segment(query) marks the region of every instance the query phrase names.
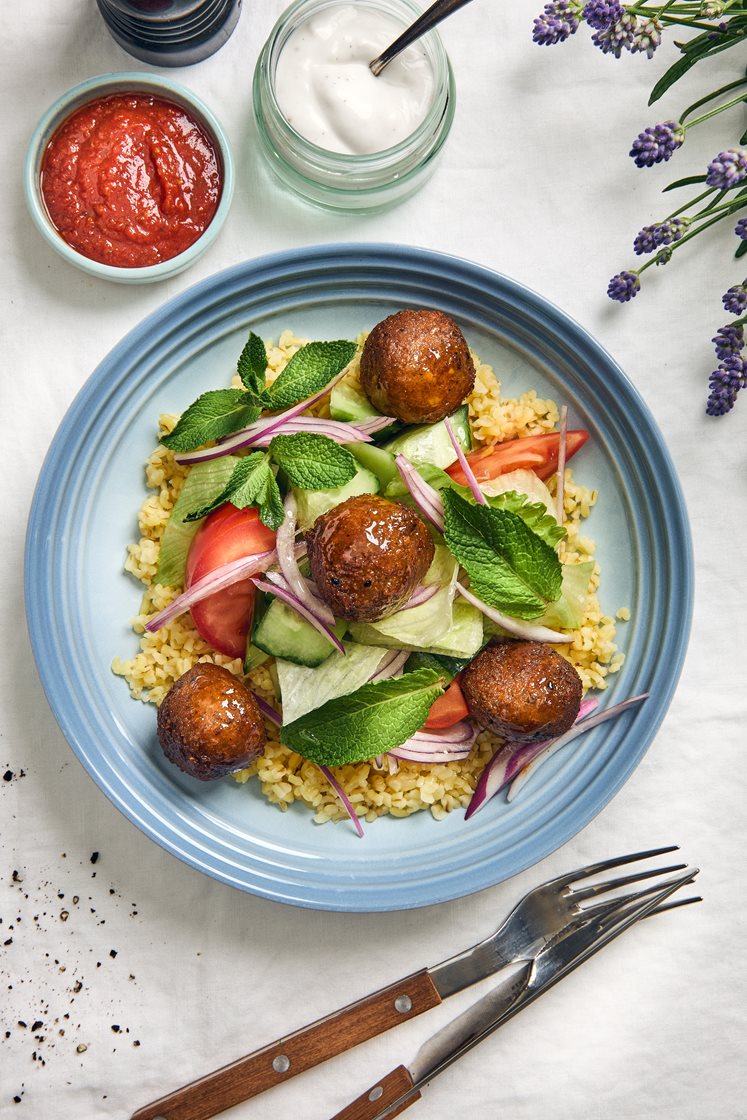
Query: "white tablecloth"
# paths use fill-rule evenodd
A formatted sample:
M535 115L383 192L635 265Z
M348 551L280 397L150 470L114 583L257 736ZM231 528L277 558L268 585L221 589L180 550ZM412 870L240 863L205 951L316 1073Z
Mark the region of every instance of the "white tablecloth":
M704 904L649 923L623 938L433 1084L418 1107L422 1116L632 1120L734 1120L745 1115L745 970L729 958L745 948L745 552L747 548L746 401L722 421L703 415L707 376L714 363L709 339L725 318L719 296L746 271L732 260L732 223L667 268L646 273L643 293L625 309L605 298L607 278L632 261L631 237L663 213L658 189L676 175L695 173L740 131L722 118L709 135L694 133L674 163L642 173L626 155L640 128L670 117L702 91L737 76L741 62L729 51L651 110L647 95L664 62L629 56L617 62L591 47L586 30L552 51L531 44L531 21L539 0L473 3L443 26L460 93L455 126L435 176L416 198L381 216L353 219L321 213L277 191L259 165L249 99L253 65L282 0L247 0L237 32L219 54L196 67L171 73L206 99L226 126L238 159L238 189L226 228L208 254L187 273L163 285L126 287L97 282L65 264L42 242L25 212L20 183L23 151L37 118L63 89L98 72L147 68L126 56L109 36L91 0L5 4L2 115L3 368L0 388L5 470L1 581L0 762L0 1115L52 1120L128 1116L138 1105L418 967L440 959L488 932L528 888L555 873L600 856L675 841L700 868ZM246 895L203 877L150 842L112 807L71 753L47 706L24 632L21 555L26 519L41 460L66 409L93 368L125 332L170 296L227 265L262 253L337 239L425 245L488 265L540 291L588 328L614 355L643 395L666 438L681 477L692 521L697 571L694 626L685 668L667 718L642 763L615 799L580 835L534 869L478 895L423 911L354 916L292 909ZM411 1058L420 1042L473 997L465 993L441 1008L232 1112L230 1116L326 1119L392 1066Z

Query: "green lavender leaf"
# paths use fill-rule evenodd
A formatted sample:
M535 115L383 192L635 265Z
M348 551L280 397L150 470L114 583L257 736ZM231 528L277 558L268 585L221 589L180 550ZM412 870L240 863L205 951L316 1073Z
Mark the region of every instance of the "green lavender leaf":
M283 410L320 391L350 363L356 351L356 343L348 341L310 342L297 351L271 386L262 393L262 401L265 407L273 411Z
M375 757L399 746L424 724L432 705L442 692L443 677L436 669L424 668L405 674L398 679L366 684L347 696L336 698L281 728L280 733L281 742L319 765L338 766Z
M171 433L161 438L161 443L172 451L183 452L190 451L208 442L229 435L254 422L260 415L261 407L256 397L243 390L230 388L209 391L201 395L183 414Z
M682 47L683 54L662 76L655 85L649 98L649 105L653 104L662 97L665 92L691 69L701 59L743 43L747 30L747 23L744 17L736 17L728 22L727 30L715 40L711 38L712 32L705 32L686 42Z
M450 550L468 574L473 592L486 602L513 617L528 619L539 617L561 593L562 573L560 562L553 549L526 525L517 513L471 504L452 490L442 490L445 519L445 540Z
M296 434L275 436L270 443L270 453L275 463L283 469L293 486L303 489L314 490L334 489L344 485L357 474L357 463L350 451L323 434L302 432Z
M237 371L243 384L247 390L254 394L259 394L264 390L267 365L267 355L263 340L253 332L251 332L238 360Z

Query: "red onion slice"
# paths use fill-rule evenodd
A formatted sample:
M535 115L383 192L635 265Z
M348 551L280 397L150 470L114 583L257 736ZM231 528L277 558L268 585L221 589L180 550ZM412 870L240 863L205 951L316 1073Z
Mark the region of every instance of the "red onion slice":
M446 416L444 423L451 442L470 489L474 497L477 504L488 505L487 499L481 490L462 448L459 443L453 430L451 423L450 418Z
M220 566L197 581L188 589L174 599L171 604L152 618L145 626L147 633L155 632L187 611L195 604L215 593L266 570L277 561L277 552L273 550L241 558Z
M546 627L510 617L490 606L476 596L457 581L456 587L461 595L489 619L510 633L528 640L539 641L554 644L569 643L573 641L573 635L552 630Z
M330 608L314 595L300 571L295 554L295 542L297 519L297 508L294 494L290 491L284 501L285 516L276 536L276 546L280 570L291 593L330 628L335 626L334 615Z
M390 756L406 761L413 761L424 765L461 760L470 754L477 735L477 730L469 721L465 720L441 731L418 731L403 744L388 752Z
M289 435L307 433L323 435L337 443L342 444L372 441L371 436L352 424L332 420L301 416L284 422L278 426L267 420L266 427L258 429L251 439L251 447L266 449L276 435L285 434Z
M567 454L567 419L568 411L567 406L563 405L560 410L559 427L559 441L556 498L556 521L562 526L564 518L565 467Z
M255 693L254 697L261 712L267 719L279 727L282 727L282 717L274 708L263 699Z
M383 680L390 679L401 675L405 664L410 655L410 651L391 650L384 658L369 679L368 683L372 683Z
M279 426L311 407L328 394L345 373L344 369L329 382L322 390L298 403L287 410L267 420L260 420L228 437L217 446L212 448L183 453L176 456L176 461L180 463L192 463L214 459L238 449L251 445L259 432L266 433L277 430Z
M441 534L444 530L444 516L443 505L439 492L425 482L414 467L404 455L400 454L396 456L395 463L404 482L415 503L426 518Z
M630 698L612 707L601 711L592 716L587 715L596 705L596 701L590 700L582 702L576 722L566 733L552 740L545 740L535 743L509 744L499 749L484 769L465 814L465 820L481 809L486 802L517 777L519 773L550 749L555 752L586 731L620 714L632 706L646 699L648 692Z
M364 838L364 832L359 819L353 807L351 802L342 787L335 778L329 768L323 765L319 765L318 768L323 773L342 803L354 825L360 838Z
M317 615L316 611L308 608L285 586L276 577L272 582L268 580L252 580L257 588L282 600L308 622L345 656L346 651L343 644L321 618Z
M356 422L355 426L358 430L367 434L372 435L398 422L397 418L388 416L374 416Z
M439 592L443 588L437 583L433 583L428 585L419 585L413 592L411 596L400 610L403 611L422 605L427 602Z

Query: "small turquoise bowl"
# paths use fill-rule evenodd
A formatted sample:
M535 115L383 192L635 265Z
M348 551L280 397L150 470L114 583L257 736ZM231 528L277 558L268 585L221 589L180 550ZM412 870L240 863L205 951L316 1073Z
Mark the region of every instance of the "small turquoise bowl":
M24 173L24 186L27 205L34 223L49 245L66 260L88 274L103 279L126 284L148 283L170 278L188 268L210 247L225 222L232 201L234 186L234 164L230 145L221 125L205 104L186 88L164 77L139 73L118 73L91 78L67 91L45 113L32 135L27 152ZM212 140L222 164L223 189L216 213L203 234L183 252L163 262L145 267L119 267L92 260L67 244L50 220L41 191L41 165L46 148L53 134L70 115L84 104L102 97L129 92L145 93L180 105L204 128Z

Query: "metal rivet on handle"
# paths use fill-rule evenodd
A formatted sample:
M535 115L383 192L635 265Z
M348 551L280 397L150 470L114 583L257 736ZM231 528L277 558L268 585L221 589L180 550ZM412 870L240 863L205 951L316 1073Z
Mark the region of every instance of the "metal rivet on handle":
M397 997L394 1002L395 1009L401 1013L409 1012L412 1008L412 1001L409 996L405 994Z
M377 1086L371 1090L368 1096L369 1101L374 1102L380 1099L383 1095L384 1091L382 1086Z
M289 1058L286 1055L282 1054L274 1057L272 1064L274 1070L278 1073L284 1073L289 1070L291 1063Z

